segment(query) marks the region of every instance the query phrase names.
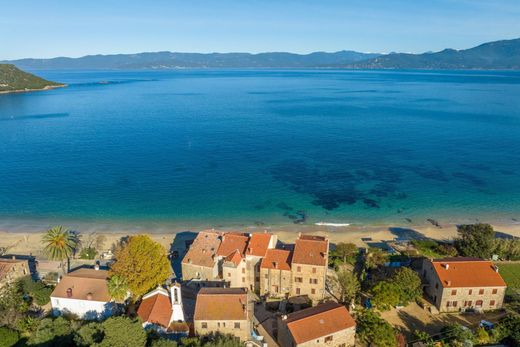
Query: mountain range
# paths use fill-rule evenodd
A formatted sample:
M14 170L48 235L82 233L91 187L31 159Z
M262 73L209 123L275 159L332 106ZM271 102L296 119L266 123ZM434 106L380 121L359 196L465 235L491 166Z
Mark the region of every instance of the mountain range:
M299 54L279 52L252 54L248 53L192 53L154 52L131 54L97 55L90 55L78 58L61 57L48 59L22 59L3 62L13 64L22 69L37 70L96 69L166 69L189 68L339 68L362 69L520 69L520 39L513 39L485 43L473 48L461 50L447 49L438 52L417 54L403 53L380 54L376 53L364 53L352 51L341 51L332 53L322 52L316 52L308 54Z

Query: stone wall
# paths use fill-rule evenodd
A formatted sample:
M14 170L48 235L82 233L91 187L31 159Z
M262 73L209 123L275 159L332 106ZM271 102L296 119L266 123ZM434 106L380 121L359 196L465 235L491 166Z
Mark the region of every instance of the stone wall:
M250 336L250 326L248 321L246 320L235 321L229 320L216 321L212 320L205 321L203 320L194 320L194 326L195 334L199 336L207 335L211 333L215 333L230 334L235 336L239 338L243 341L249 340ZM235 323L239 323L239 327L235 327ZM207 325L204 328L204 322Z
M325 266L321 266L302 264L293 264L291 270L292 274L291 296L307 295L314 302L321 300L325 297L325 286L327 267Z

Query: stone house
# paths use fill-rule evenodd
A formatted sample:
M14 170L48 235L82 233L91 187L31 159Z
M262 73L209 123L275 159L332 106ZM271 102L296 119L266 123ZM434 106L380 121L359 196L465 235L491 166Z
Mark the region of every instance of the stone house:
M0 287L1 289L4 285L12 283L20 278L30 274L30 270L28 260L18 259L14 256L10 258L0 258Z
M266 256L262 259L260 267L260 295L267 295L272 297L281 298L287 297L291 291L292 274L291 271L291 262L292 252L288 250L276 249L270 249L266 251Z
M277 340L281 347L301 347L322 346L341 347L354 346L355 342L355 337L356 323L349 313L345 306L334 302L328 302L319 305L279 317L278 321Z
M498 309L502 307L506 289L506 284L499 273L499 268L490 261L474 258L454 257L456 258L449 258L430 260L424 260L422 268L422 277L427 283L425 290L426 294L440 312L451 312L464 311L470 309L481 311Z
M194 330L196 335L201 336L207 335L213 333L230 334L239 338L243 341L250 339L251 330L247 295L246 291L241 288L202 288L197 295L194 314Z
M212 281L219 278L219 271L217 259L217 251L220 246L222 238L222 233L210 230L199 232L197 236L189 248L181 263L183 280Z
M306 295L314 302L324 299L325 295L325 287L328 262L328 258L329 242L327 238L319 236L300 235L295 244L291 264L291 271L292 275L290 296L295 296Z

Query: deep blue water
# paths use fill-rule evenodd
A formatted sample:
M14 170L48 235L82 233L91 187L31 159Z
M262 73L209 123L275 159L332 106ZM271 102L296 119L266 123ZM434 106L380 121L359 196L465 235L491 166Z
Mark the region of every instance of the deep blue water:
M172 223L190 225L289 224L305 215L307 224L319 221L369 223L409 223L424 223L427 217L449 222L498 219L513 223L520 218L520 72L447 72L311 70L307 71L253 70L180 70L137 72L38 72L42 77L68 83L70 87L43 92L0 95L0 223L15 220L73 220L104 223L133 222Z

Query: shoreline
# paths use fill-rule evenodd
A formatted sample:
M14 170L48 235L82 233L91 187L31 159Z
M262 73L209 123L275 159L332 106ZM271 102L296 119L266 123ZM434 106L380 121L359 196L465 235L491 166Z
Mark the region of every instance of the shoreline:
M399 225L388 224L384 225L354 225L337 227L310 225L292 225L236 227L221 227L212 229L226 231L255 232L267 231L278 235L279 240L292 243L299 233L327 236L331 243L350 242L360 246L368 246L362 238L370 238L372 242L399 239L415 239L428 238L436 240L450 240L457 236L456 225L445 225L441 228L430 225ZM107 238L103 247L108 250L114 242L125 236L146 233L169 250L176 234L184 232L197 232L213 228L170 227L159 230L137 228L129 229L125 228L117 229L108 229L102 225L93 224L87 229L69 227L70 229L77 230L84 236L94 232ZM48 226L42 225L40 231L31 231L21 228L15 231L6 229L0 226L0 247L10 247L6 254L32 255L41 256L41 237ZM504 225L491 223L495 231L516 237L520 237L520 225Z
M69 86L66 84L63 84L59 85L53 85L45 86L44 88L34 89L24 89L14 90L4 91L0 91L0 94L22 93L29 92L33 92L50 90L59 88L63 88Z

